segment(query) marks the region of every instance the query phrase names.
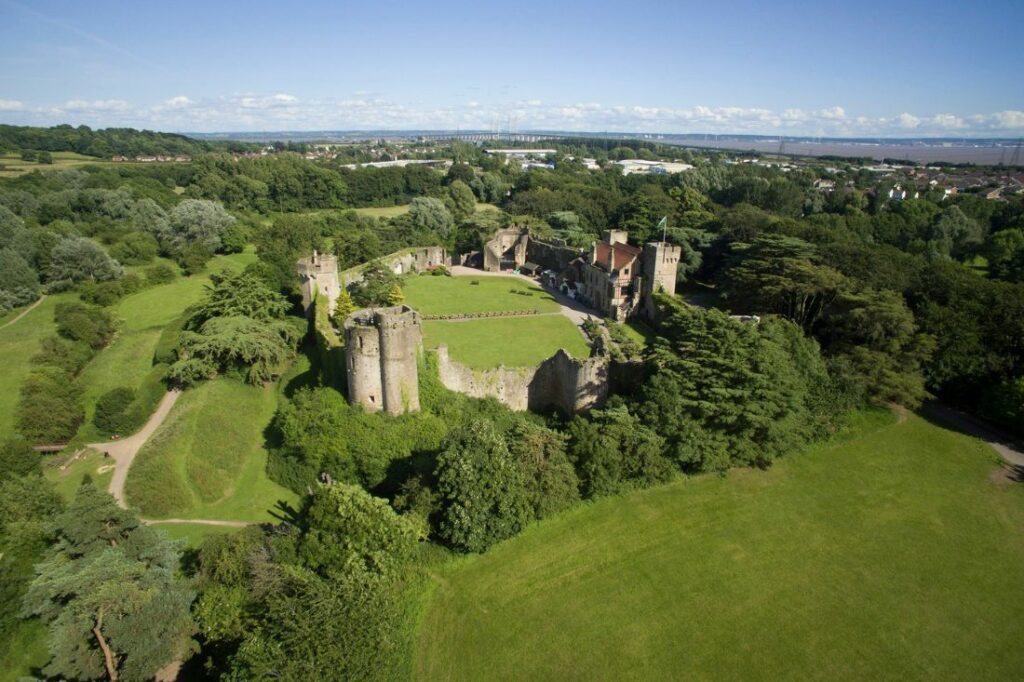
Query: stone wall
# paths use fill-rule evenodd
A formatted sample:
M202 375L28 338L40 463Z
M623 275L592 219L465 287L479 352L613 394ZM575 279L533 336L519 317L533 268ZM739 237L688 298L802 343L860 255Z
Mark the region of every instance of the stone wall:
M430 246L405 249L377 259L396 274L404 274L412 272L424 272L439 266L447 266L451 263L447 252L442 246ZM337 274L342 286L347 288L363 280L363 274L368 264L361 264Z
M602 353L583 360L577 360L561 349L553 356L532 368L510 368L500 367L488 370L475 370L451 359L446 346L442 345L436 349L438 371L442 384L448 389L478 398L493 397L517 411L529 410L539 412L555 407L570 416L601 405L608 396L608 357Z
M547 242L531 237L527 243L526 260L540 265L544 268L553 270L560 273L569 268L571 261L586 255L586 251L571 247L557 241Z

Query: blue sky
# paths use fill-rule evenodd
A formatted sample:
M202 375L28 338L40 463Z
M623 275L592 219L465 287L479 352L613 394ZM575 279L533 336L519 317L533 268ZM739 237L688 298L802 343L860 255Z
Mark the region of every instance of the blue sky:
M106 0L0 0L0 123L119 125L186 131L447 128L492 128L833 135L1024 135L1024 1L936 2L652 2L640 1L398 2L379 0L360 2L117 2Z

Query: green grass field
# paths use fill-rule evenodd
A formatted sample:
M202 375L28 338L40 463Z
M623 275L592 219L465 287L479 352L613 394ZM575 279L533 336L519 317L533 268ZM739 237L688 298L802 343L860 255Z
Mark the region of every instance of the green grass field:
M441 344L447 344L451 358L476 369L488 369L503 364L507 367L526 367L533 366L550 357L562 347L575 358L588 358L590 350L582 335L569 319L557 313L539 316L498 318L479 320L451 321L427 321L423 322L424 344L427 348L434 348Z
M383 218L390 218L407 213L409 209L409 204L385 207L367 207L353 209L358 213L365 216ZM476 203L476 211L491 210L499 210L493 204L481 203Z
M582 358L589 356L589 347L580 332L570 320L559 313L560 306L549 293L523 280L505 277L440 277L421 275L408 277L403 285L406 303L425 315L540 310L546 314L536 316L461 320L456 321L424 320L424 344L428 349L446 343L452 358L476 369L488 369L503 364L507 367L525 367L535 365L554 354L560 348L564 348L575 357Z
M111 310L120 321L119 331L113 342L96 356L84 370L79 380L84 390L83 402L86 410L86 422L78 439L93 443L102 437L90 423L97 399L105 392L121 386L133 387L146 396L153 409L164 392L161 369L153 367L153 354L164 328L179 318L187 307L200 301L209 282L208 275L188 277L180 277L169 283L146 289L122 299ZM257 258L251 249L243 253L214 257L206 270L212 274L225 270L239 270Z
M270 521L278 500L294 505L298 497L268 479L265 472L267 454L263 446L263 432L274 414L278 394L274 387L255 388L230 379L223 378L204 383L182 395L164 423L139 452L128 475L126 489L128 500L146 516L156 518L196 518L253 521Z
M989 479L996 466L992 450L978 441L939 428L913 415L902 425L878 413L863 416L848 437L781 461L769 471L740 470L723 477L699 477L586 505L539 524L482 556L460 558L439 569L418 630L415 671L422 680L809 679L1019 680L1024 664L1020 635L1024 614L1024 485L1000 486Z
M536 286L517 278L483 276L476 278L470 276L450 277L446 276L414 275L407 278L402 286L406 303L425 315L518 311L537 309L543 312L558 312L560 307L551 294Z

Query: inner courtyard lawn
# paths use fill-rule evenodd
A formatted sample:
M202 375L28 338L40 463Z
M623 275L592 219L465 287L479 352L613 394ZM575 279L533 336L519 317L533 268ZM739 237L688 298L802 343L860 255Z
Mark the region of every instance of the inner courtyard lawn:
M990 447L912 416L901 424L884 414L868 412L844 437L782 460L769 471L738 470L725 477L703 476L585 505L536 526L482 555L457 559L437 569L418 630L414 669L421 680L812 679L1019 680L1024 663L1019 631L1024 615L1024 485L999 485L989 478L997 466Z
M466 276L454 277L425 275L412 275L401 284L406 303L424 315L441 315L538 310L542 312L558 312L560 307L551 294L536 286L517 278L485 276L478 277Z
M143 516L155 518L191 518L270 522L279 501L294 506L298 496L273 482L265 475L267 453L264 447L264 432L277 407L278 391L272 386L256 388L231 379L222 378L206 382L186 391L179 399L166 420L139 452L128 474L125 491L130 504L139 508Z
M423 323L424 344L425 348L434 348L441 344L447 344L450 358L475 369L488 369L503 365L507 367L531 367L550 357L562 347L575 358L589 358L590 349L582 334L569 319L558 313L545 315L452 321L428 320Z

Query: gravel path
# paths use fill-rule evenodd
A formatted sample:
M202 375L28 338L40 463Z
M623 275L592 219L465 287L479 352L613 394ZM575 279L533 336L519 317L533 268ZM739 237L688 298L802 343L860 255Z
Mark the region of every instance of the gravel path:
M124 492L124 487L128 471L136 455L143 445L163 422L180 395L180 390L170 390L162 398L155 411L139 431L123 439L102 443L89 444L89 447L105 453L115 461L115 469L107 491L113 496L120 507L127 508Z
M920 412L925 416L944 423L956 430L981 439L987 442L1002 458L1009 465L1016 468L1024 468L1024 449L1010 437L996 430L970 415L935 401L924 404Z

